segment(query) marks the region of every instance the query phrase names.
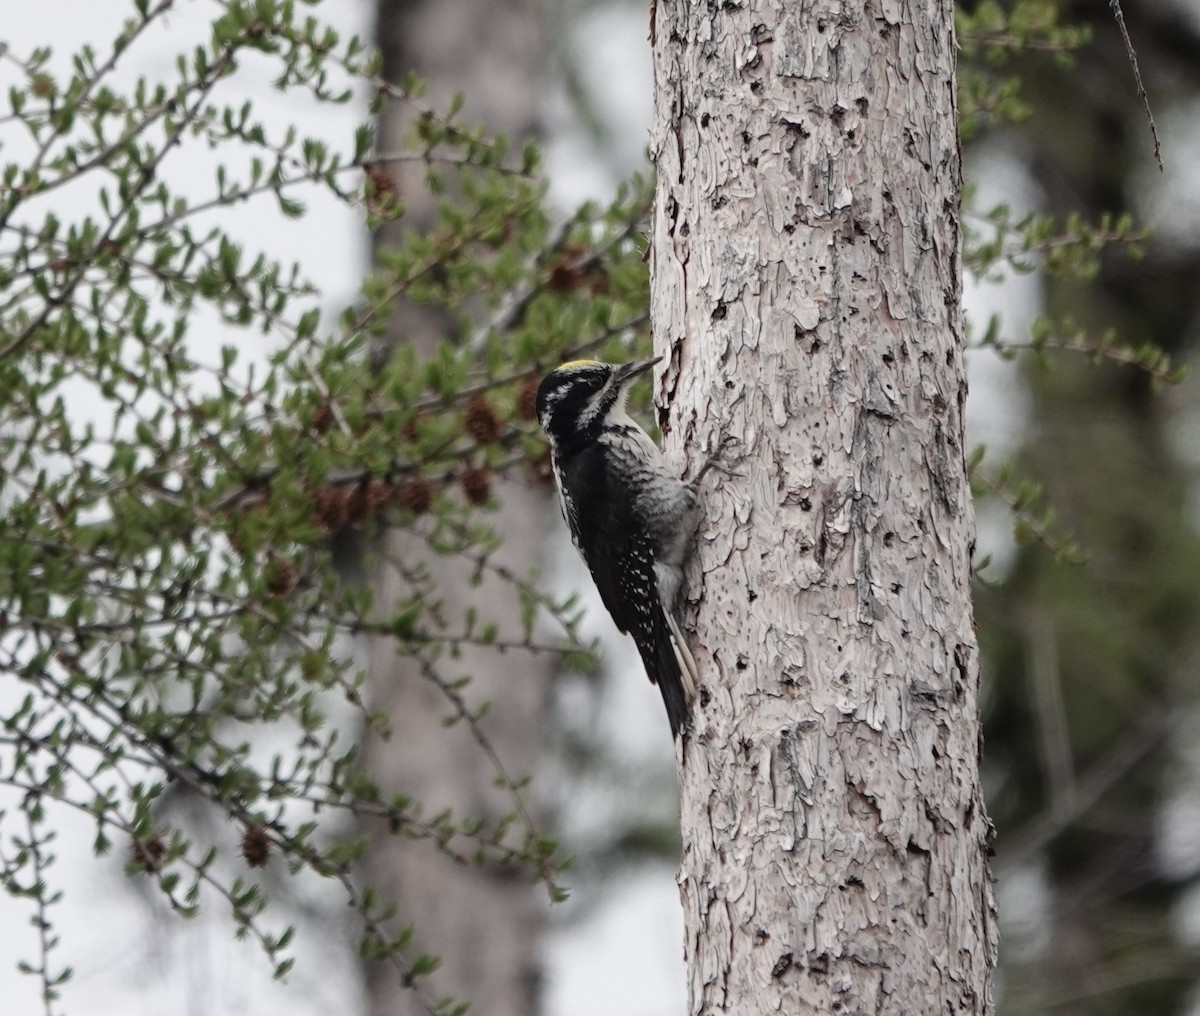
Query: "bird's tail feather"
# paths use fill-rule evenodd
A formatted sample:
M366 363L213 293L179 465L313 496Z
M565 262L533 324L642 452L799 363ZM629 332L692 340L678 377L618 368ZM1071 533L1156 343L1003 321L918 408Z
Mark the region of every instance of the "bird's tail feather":
M674 617L663 610L660 624L656 624L653 644L638 647L651 680L658 686L664 701L673 736L677 737L688 721L692 701L696 696L698 685L698 666Z

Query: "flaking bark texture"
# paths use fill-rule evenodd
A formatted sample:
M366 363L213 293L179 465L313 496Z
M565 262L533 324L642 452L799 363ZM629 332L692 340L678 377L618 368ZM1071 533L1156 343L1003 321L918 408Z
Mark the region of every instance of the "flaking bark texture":
M392 834L375 827L365 862L368 882L398 907L397 922L415 925L412 953L429 952L441 958L441 968L420 983L432 997L452 995L486 1016L530 1016L538 1011L541 934L548 914L543 886L532 884L524 868L456 867L432 845ZM443 109L457 90L465 95L463 121L480 123L518 143L536 132L542 89L547 27L542 0L378 0L378 35L386 76L394 81L415 70L429 85L428 102ZM368 765L387 795L401 791L423 804L426 817L450 808L456 819L480 817L493 822L512 809L512 798L495 787L496 769L462 723L448 730L441 721L453 711L444 694L428 681L412 658L397 657L389 639L377 638L369 646L368 689L372 706L387 711L393 732L387 740L370 735L365 746ZM458 659L441 661L447 677L472 676L462 695L474 710L487 700L492 706L483 723L491 743L514 779L531 773L539 760L555 661L543 654L466 647ZM373 585L381 610L413 593L394 565L399 560L410 573L424 569L434 578L442 615L461 620L474 607L482 621L497 622L502 638L521 638L521 605L511 586L491 575L476 584L473 563L432 553L418 536L396 530L382 535ZM497 478L493 490L500 507L486 518L506 539L491 561L521 576L540 560L545 534L554 510L547 493ZM386 342L409 342L427 356L441 340L456 340L452 316L429 306L402 304L393 316ZM371 1016L417 1016L425 1011L388 963L366 964L367 1008ZM406 207L405 219L376 238L383 245L394 239L390 229L431 228L435 208L421 177L423 165L392 163ZM410 126L400 105L380 121L379 149L397 153Z
M684 853L680 872L692 1014L822 1013L981 1014L990 1012L996 924L987 856L991 833L979 786L978 658L970 598L973 515L963 447L964 371L960 309L959 188L952 3L658 0L653 29L657 103L653 150L659 174L653 246L653 311L657 350L670 354L661 390L668 456L693 473L726 437L725 461L742 476L707 475L701 491L706 513L689 582L702 687L691 736L680 745Z

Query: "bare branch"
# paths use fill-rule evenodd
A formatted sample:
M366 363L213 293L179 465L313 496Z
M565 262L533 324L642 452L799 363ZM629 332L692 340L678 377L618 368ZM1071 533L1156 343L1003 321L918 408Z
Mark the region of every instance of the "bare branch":
M1161 146L1148 98L1141 76L1136 54L1125 22L1122 9L1120 5L1120 0L1110 0L1110 7L1122 36L1128 58L1134 74L1138 95L1142 101L1154 142L1154 155L1160 172L1164 172L1164 165L1161 156Z

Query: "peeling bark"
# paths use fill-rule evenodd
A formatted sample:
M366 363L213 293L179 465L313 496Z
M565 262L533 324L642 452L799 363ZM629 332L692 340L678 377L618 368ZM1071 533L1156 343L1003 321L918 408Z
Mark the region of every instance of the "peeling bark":
M661 395L673 408L664 423L668 456L692 473L726 440L724 459L742 475L704 480L705 516L690 585L703 686L691 736L680 747L684 852L679 881L685 915L691 1013L989 1013L995 945L994 907L987 855L991 833L979 786L978 658L970 596L973 518L963 445L966 384L962 347L958 207L961 178L955 107L952 3L658 0L654 31L657 113L652 147L659 175L652 264L655 347L668 357Z

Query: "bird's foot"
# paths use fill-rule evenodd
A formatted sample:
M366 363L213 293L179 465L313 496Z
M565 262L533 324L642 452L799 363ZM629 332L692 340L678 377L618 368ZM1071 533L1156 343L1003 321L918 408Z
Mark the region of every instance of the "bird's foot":
M722 460L726 448L732 444L736 443L736 439L728 435L723 438L717 451L706 460L695 477L687 483L688 487L696 492L704 477L710 470L714 469L728 476L740 478L744 478L746 475L726 466Z

